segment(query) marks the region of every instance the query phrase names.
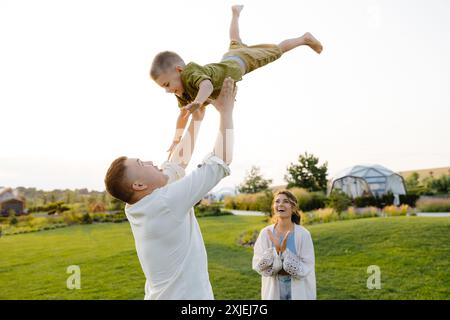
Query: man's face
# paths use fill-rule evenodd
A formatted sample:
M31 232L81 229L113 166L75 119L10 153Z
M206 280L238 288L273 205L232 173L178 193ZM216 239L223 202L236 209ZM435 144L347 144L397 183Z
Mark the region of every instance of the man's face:
M125 165L127 169L127 177L131 182L134 190L140 190L153 189L164 186L168 180L168 176L164 174L162 170L155 166L152 161L142 161L136 158L130 158L125 161Z
M174 68L173 69L163 73L155 80L159 86L160 86L165 89L167 93L172 93L180 97L184 94L184 89L182 83L180 74L182 70L182 68L178 66Z

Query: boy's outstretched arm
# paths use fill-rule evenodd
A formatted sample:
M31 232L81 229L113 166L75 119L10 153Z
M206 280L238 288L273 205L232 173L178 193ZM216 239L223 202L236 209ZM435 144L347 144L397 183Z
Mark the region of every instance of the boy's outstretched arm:
M166 151L169 152L169 158L177 144L179 143L181 139L186 126L189 119L189 111L185 110L181 107L176 123L176 128L174 136L172 142L172 146L171 144L170 148Z
M204 80L200 83L199 88L199 90L196 97L193 102L183 107L183 109L188 111L192 113L192 112L196 110L206 102L206 101L212 93L214 89L212 82L209 80Z

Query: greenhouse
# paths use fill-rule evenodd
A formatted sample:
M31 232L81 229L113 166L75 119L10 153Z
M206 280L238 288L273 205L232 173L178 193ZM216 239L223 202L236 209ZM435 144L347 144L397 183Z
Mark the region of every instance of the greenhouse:
M331 181L328 190L329 193L336 189L341 190L352 198L363 196L375 196L379 197L390 192L395 196L394 204L399 205L399 195L407 194L403 177L396 173L380 165L357 165L345 169L338 173Z

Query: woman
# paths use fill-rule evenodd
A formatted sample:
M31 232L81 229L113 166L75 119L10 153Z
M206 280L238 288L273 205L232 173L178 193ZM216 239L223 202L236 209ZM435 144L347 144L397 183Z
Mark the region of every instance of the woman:
M300 217L296 197L286 189L276 192L272 205L273 219L274 224L268 226L262 229L254 246L253 269L262 275L262 285L261 292L263 300L312 300L316 298L315 260L313 244L310 232L300 225Z

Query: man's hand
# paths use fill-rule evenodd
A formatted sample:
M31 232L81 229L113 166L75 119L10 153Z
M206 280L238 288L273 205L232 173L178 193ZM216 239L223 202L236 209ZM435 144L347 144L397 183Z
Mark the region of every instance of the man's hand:
M183 108L181 108L177 120L175 133L173 137L172 143L170 147L166 152L169 152L168 158L169 160L174 150L181 140L184 130L186 125L189 120L190 114L188 111L183 110Z
M204 117L205 111L205 106L204 106L202 107L201 107L192 113L192 120L195 121L202 121ZM181 141L181 137L177 138L179 139L174 139L171 146L170 147L166 152L169 152L168 158L166 159L170 159L171 156L176 147L180 142ZM189 116L189 113L187 113L187 116Z
M202 107L201 107L192 113L192 120L195 121L202 121L204 117L205 111L205 106L204 106ZM168 150L165 152L169 152L168 158L169 160L171 156L176 147L180 142L181 141L181 137L180 137L177 139L175 138L172 143L172 144ZM187 113L187 116L189 116L189 113ZM186 115L182 116L185 117L186 117Z
M234 80L232 78L228 77L224 80L221 91L217 99L212 103L219 113L232 110L234 106L235 97L237 92L237 88L234 84Z
M202 106L192 113L192 119L195 121L202 121L204 117L205 113L206 106Z

